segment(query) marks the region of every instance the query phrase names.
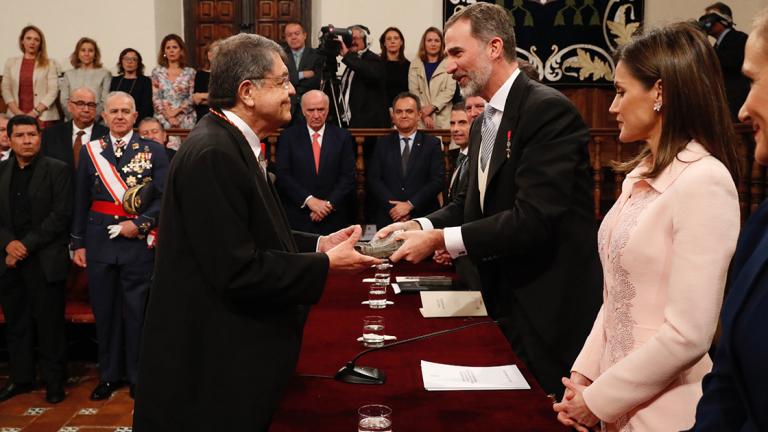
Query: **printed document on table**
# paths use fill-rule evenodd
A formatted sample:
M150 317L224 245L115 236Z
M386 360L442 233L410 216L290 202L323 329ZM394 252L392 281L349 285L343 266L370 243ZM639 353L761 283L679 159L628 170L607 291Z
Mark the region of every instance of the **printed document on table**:
M483 390L518 390L531 388L519 370L516 365L508 365L489 367L472 367L440 364L421 360L422 375L425 389L429 391Z
M487 312L483 300L481 293L478 291L423 291L419 293L421 297L422 307L420 311L425 318L440 317L473 316L487 316Z

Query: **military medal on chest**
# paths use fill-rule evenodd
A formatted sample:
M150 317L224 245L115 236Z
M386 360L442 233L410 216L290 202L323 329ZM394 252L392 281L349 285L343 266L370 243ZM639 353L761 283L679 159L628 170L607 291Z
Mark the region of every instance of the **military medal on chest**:
M142 173L146 170L151 170L152 166L152 162L151 159L152 155L147 146L144 151L138 153L130 160L131 161L120 169L127 174L129 173L138 174L140 178ZM129 176L126 183L129 179L134 176Z

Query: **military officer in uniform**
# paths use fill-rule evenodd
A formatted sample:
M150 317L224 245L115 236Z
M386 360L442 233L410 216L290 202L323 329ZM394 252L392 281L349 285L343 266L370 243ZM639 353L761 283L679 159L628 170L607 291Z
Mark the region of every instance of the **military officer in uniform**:
M82 147L75 182L75 204L72 237L75 264L87 268L90 299L96 319L100 381L90 396L92 400L105 400L127 379L132 397L137 375L139 341L144 315L144 309L154 263L154 230L157 225L161 199L168 167L168 160L164 148L159 144L139 137L132 129L137 116L134 99L125 92L112 92L107 98L102 116L110 131L103 139L92 141Z

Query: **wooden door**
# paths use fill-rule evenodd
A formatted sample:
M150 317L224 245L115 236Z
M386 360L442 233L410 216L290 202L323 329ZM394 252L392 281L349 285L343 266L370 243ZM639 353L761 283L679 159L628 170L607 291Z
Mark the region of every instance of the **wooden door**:
M292 21L300 21L309 32L311 28L311 0L185 0L184 4L185 12L185 38L190 54L192 66L200 66L205 45L214 40L224 38L240 32L255 33L268 37L276 41L283 41L285 23Z

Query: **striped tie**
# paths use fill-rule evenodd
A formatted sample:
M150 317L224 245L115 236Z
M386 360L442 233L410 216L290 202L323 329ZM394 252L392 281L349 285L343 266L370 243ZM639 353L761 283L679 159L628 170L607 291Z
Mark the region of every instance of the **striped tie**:
M492 119L497 110L490 105L486 105L483 120L481 132L480 164L482 171L486 171L489 161L490 161L497 132L497 128Z

